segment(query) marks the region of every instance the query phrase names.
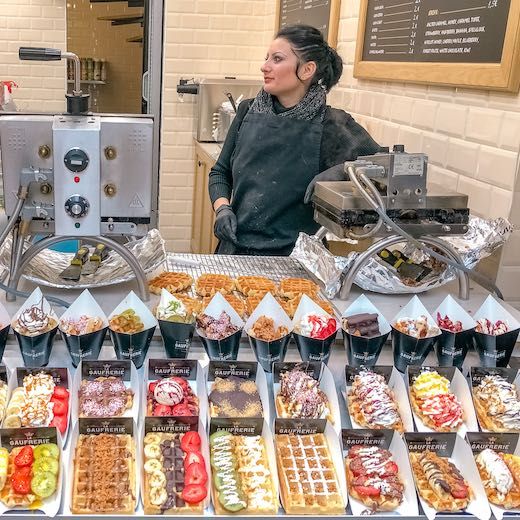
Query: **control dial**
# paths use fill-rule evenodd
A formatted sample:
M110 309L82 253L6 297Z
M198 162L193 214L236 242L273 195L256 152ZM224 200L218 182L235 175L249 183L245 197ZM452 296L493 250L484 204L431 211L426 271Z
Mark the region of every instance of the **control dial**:
M78 219L84 217L88 213L90 205L87 199L79 195L72 195L65 203L65 210L68 215L73 218Z

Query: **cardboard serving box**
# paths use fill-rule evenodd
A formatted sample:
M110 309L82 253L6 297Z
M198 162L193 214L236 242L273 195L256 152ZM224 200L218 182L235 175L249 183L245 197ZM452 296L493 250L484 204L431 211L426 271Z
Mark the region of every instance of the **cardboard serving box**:
M457 428L456 433L464 438L467 431L473 431L478 430L478 425L470 391L466 380L460 371L455 367L430 367L426 366L420 367L410 366L407 368L406 379L412 412L417 431L422 432L432 432L436 431L426 425L414 410L410 390L416 377L424 371L434 371L449 380L450 384L449 388L450 392L460 401L463 412L463 423Z
M475 401L474 389L479 386L483 379L487 376L495 375L504 378L509 383L513 384L516 388L516 393L518 397L518 390L520 387L520 370L516 368L494 367L470 367L470 384L473 401L475 406L476 414L480 428L484 432L491 432L482 421L478 411L478 407ZM510 431L514 434L514 429ZM477 429L472 430L476 431Z
M145 460L144 451L144 439L147 433L185 433L189 431L197 431L201 439L201 447L200 451L204 458L205 466L208 477L207 488L207 494L202 504L203 514L206 514L210 505L210 480L211 472L209 446L205 427L198 416L190 416L188 417L145 417L142 424L140 432L138 449L140 452L140 458L141 464L138 469L140 473L140 480L141 500L144 508L145 484L144 464ZM183 514L191 514L184 511Z
M457 468L472 490L473 496L465 512L473 515L481 520L489 520L491 513L485 492L469 445L464 438L455 433L424 433L405 433L404 438L409 453L420 452L427 450L434 452L441 457L447 457ZM417 489L421 506L428 519L433 520L440 513L427 503Z
M79 416L79 391L82 380L94 380L100 377L116 377L121 378L127 389L131 389L133 393L132 402L132 406L124 411L123 417L132 417L139 421L140 419L139 406L140 402L138 376L134 364L129 360L82 360L79 365L74 375L71 391L71 416L72 424L75 424Z
M294 435L303 436L307 435L324 434L329 451L331 460L339 485L339 493L341 496L343 504L343 509L347 508L348 497L342 450L340 443L339 436L330 423L324 419L288 419L276 418L274 424L274 431L275 453L276 453L277 435ZM284 485L280 484L280 495L282 506L286 509L285 497L282 490ZM278 467L279 479L285 479L284 468ZM311 512L302 514L314 514Z
M210 437L214 432L221 430L229 431L232 435L258 436L262 437L266 451L267 460L269 467L270 475L272 479L276 502L279 506L279 484L276 460L276 456L274 448L273 436L266 420L261 418L247 418L243 417L234 419L226 418L212 418L209 427L209 433ZM211 489L213 504L217 499L215 486L211 485ZM238 512L238 516L251 514L246 509ZM211 476L211 480L213 480L212 472L207 474ZM230 511L229 516L234 515ZM211 455L211 445L209 448Z
M341 429L341 417L335 383L333 376L329 368L323 362L311 361L305 362L288 362L274 363L273 368L273 401L274 410L273 417L280 418L276 402L277 398L280 393L280 377L283 373L291 370L297 367L319 382L319 388L327 397L332 426L339 436ZM323 413L319 419L327 419L327 414Z
M65 477L65 491L63 511L63 515L72 515L71 509L72 503L72 494L74 490L75 454L78 439L80 434L87 435L112 434L127 434L131 436L135 452L135 486L134 490L135 502L134 510L138 506L140 498L140 478L142 465L139 434L137 427L133 419L128 417L106 418L105 419L95 418L79 418L73 429L69 446L69 457L67 469ZM111 516L117 516L122 513L115 511L107 514Z
M257 362L233 361L210 361L205 370L206 390L206 395L208 396L207 419L208 425L214 418L211 417L211 394L214 382L217 377L225 379L230 376L238 377L247 380L254 380L262 406L263 412L263 419L270 425L271 413L269 397L265 372Z
M35 428L6 428L0 429L1 446L10 452L13 448L29 445L36 446L42 444L53 443L57 445L60 453L59 470L56 490L51 496L34 503L29 510L20 506L12 508L7 507L5 503L0 500L0 515L10 512L24 512L29 516L34 516L35 511L41 511L42 514L48 517L55 517L60 509L62 497L62 492L65 469L64 456L62 439L58 431L55 427L39 427Z
M401 374L392 366L379 365L368 367L352 367L346 364L345 369L345 392L343 396L345 400L347 412L347 418L350 424L353 429L360 429L364 427L356 422L351 413L348 401L348 396L351 390L354 379L362 370L369 370L384 377L387 384L394 396L403 424L405 431L414 431L414 425L407 390Z
M204 371L199 361L176 358L169 359L148 359L145 364L143 381L141 388L141 415L144 417L149 417L147 400L149 383L171 377L180 377L186 380L193 393L198 399L199 413L195 416L201 419L204 429L207 424L208 407L206 390L204 378Z
M342 436L343 458L346 464L346 458L351 447L360 445L373 446L388 450L392 455L392 460L398 465L398 476L404 487L403 494L403 499L400 505L394 511L377 511L375 514L385 516L391 516L397 514L404 516L418 516L418 506L414 482L407 451L406 446L400 434L392 430L384 429L379 430L359 429L342 429ZM370 514L374 514L367 506L360 501L352 497L349 490L349 502L352 513L355 516Z
M8 390L9 400L11 399L13 391L17 388L23 386L23 380L26 375L33 374L43 373L51 375L56 386L64 386L69 392L69 399L67 415L67 428L65 434L60 436L64 447L66 445L70 429L71 405L72 396L70 386L71 381L69 369L65 367L51 367L35 368L17 367L15 373L14 371L9 380ZM5 422L5 415L4 417L4 424Z
M9 402L10 396L10 387L9 383L11 378L11 372L7 366L3 364L0 364L0 394L4 396L4 401L0 401L0 423L3 422L3 417L4 419L6 409Z
M517 433L497 433L475 432L468 432L467 438L475 459L482 450L491 449L498 453L520 455L520 435ZM505 513L514 514L520 514L520 507L515 509L507 509L489 502L489 505L493 514L497 520L502 520Z

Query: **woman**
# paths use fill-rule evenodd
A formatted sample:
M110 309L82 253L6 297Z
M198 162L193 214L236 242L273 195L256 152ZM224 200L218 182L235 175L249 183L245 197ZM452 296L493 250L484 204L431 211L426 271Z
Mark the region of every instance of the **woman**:
M313 209L309 202L316 180L338 180L347 178L343 172L343 161L356 159L360 155L369 155L379 151L379 146L347 112L326 106L326 93L339 81L343 68L341 58L325 41L317 29L303 24L281 28L269 48L265 62L261 68L264 78L264 86L254 100L245 100L239 106L217 162L209 174L209 193L216 215L214 232L220 242L216 252L222 254L289 255L301 230L312 235L319 227L313 219Z

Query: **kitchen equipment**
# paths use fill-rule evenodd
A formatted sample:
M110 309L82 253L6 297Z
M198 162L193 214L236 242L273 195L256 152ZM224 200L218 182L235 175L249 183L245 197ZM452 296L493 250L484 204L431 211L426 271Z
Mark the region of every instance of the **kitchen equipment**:
M102 261L107 257L108 253L108 249L105 245L101 244L97 244L94 251L90 256L88 260L83 267L81 274L85 276L89 276L94 274L100 266Z
M230 95L233 100L237 100L241 95L243 99L254 98L262 86L262 82L258 80L245 80L234 78L228 78L220 79L217 78L213 79L204 79L197 83L190 83L182 79L177 87L177 92L182 95L187 94L197 94L196 121L196 125L194 131L194 137L200 142L214 142L213 131L215 117L218 121L219 108L224 101L230 100ZM222 130L219 131L218 139L223 141L233 118L229 118L226 123L222 122L221 125Z
M88 247L82 246L76 253L71 261L70 266L65 269L61 274L60 272L60 278L67 280L72 280L76 281L80 278L83 266L87 260L89 253Z

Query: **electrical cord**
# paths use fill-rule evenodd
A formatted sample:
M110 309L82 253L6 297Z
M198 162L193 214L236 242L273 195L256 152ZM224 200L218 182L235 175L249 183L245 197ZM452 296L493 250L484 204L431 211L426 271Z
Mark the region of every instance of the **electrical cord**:
M405 231L387 216L383 201L376 188L367 176L363 173L358 176L356 169L348 165L348 172L352 181L369 204L378 214L380 218L378 222L384 222L405 239L410 242L417 248L440 261L449 265L468 274L468 276L488 290L495 293L499 298L503 300L503 294L495 284L487 277L468 268L462 264L446 257L427 246ZM375 196L376 200L372 198L367 189ZM364 187L361 181L363 181Z

